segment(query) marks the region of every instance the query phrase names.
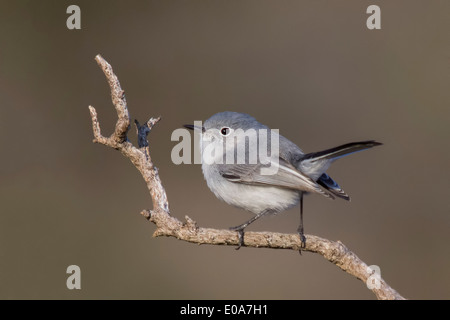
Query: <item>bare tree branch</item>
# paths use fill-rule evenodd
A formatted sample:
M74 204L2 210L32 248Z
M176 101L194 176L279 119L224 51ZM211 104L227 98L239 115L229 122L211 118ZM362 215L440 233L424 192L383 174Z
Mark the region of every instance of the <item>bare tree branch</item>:
M95 143L99 143L118 150L131 161L141 174L145 181L153 202L153 210L143 210L141 214L156 225L155 237L163 236L174 237L181 240L199 244L222 245L238 245L238 233L233 231L198 227L196 222L186 215L184 223L170 215L168 199L164 188L159 177L158 170L153 164L150 156L149 147L145 137L161 118L151 118L145 125L140 137L144 142L140 143L141 147L137 148L128 141L127 134L130 127L130 118L124 92L121 88L119 81L111 66L98 54L95 59L104 72L111 89L112 102L116 109L118 117L114 133L108 137L102 136L96 110L93 106L89 106L92 121ZM378 299L405 299L392 288L364 262L339 241L335 242L312 235L307 235L306 247L301 250L317 253L343 270L366 283L372 283L371 289ZM301 243L297 234L285 234L269 232L249 232L245 232L244 246L259 248L286 249L300 250ZM139 135L141 126L136 121L136 127Z

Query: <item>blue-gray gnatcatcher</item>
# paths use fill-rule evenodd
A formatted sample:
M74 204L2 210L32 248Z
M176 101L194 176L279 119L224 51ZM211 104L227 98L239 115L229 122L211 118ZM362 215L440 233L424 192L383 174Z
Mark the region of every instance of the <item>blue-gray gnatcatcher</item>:
M303 195L307 193L317 193L332 199L336 196L346 200L351 199L344 191L330 176L325 173L333 161L343 156L382 144L373 140L349 143L323 151L305 154L297 145L260 123L250 115L234 112L222 112L214 115L204 122L203 126L185 125L186 128L198 130L201 134L202 168L203 174L209 188L218 198L232 205L254 213L254 217L242 224L229 229L238 231L239 237L239 249L244 241L244 229L249 225L264 215L275 214L295 206L300 202L300 224L297 230L301 241L301 246L305 247L306 239L304 235L303 220ZM261 151L266 154L271 156L261 157ZM256 157L252 154L252 150L258 153ZM240 159L239 150L243 150ZM268 148L262 151L261 146ZM269 168L276 168L270 172ZM268 170L264 174L263 169Z

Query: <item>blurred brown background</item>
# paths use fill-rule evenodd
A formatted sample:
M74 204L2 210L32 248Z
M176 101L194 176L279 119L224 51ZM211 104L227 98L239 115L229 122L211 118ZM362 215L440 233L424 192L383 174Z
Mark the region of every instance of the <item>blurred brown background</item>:
M450 1L192 1L75 1L81 8L81 30L66 29L66 9L72 1L0 1L0 121L2 153L0 169L0 299L136 298L141 299L374 299L374 295L362 284L316 254L289 251L192 245L172 238L151 238L155 227L139 215L140 210L153 206L142 178L130 162L114 150L92 143L92 129L87 106L96 106L104 134L110 134L116 118L105 77L93 59L99 52L112 64L126 92L131 115L143 122L152 115L164 118L150 134L151 153L169 197L171 213L181 219L187 214L202 226L220 228L238 225L249 218L249 214L218 201L206 186L199 165L174 165L170 160L172 130L225 110L249 113L310 152L357 140L377 139L386 145L339 160L328 171L352 197L352 203L309 195L305 202L305 232L343 242L367 263L378 265L385 280L408 299L450 299L449 117ZM298 207L254 224L250 229L294 233L298 223ZM371 31L366 28L366 8L373 3L381 7L382 29ZM72 264L80 265L82 290L66 289L66 267ZM134 128L130 137L135 141Z

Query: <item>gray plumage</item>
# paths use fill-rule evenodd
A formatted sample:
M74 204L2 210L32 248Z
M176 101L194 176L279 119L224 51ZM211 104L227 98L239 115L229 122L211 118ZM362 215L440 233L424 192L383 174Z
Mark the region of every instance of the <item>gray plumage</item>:
M374 141L355 142L319 152L306 154L295 144L281 135L276 136L279 140L279 156L278 161L263 164L259 160L255 163L249 162L249 139L242 135L241 131L254 130L258 132L262 130L269 132L267 144L270 148L270 129L248 114L232 112L222 112L214 115L204 122L201 135L203 153L209 144L216 146L222 145L224 151L222 155L215 154L216 159L223 158L223 164L202 162L202 170L208 186L213 193L220 199L232 205L254 213L256 217L233 229L241 232L241 242L243 242L243 229L259 217L268 214L275 214L297 205L302 198L304 193L315 193L332 199L336 196L348 200L349 196L342 189L330 176L325 173L333 161L345 155L376 146L381 144ZM235 149L230 151L236 156L236 144L245 143L245 163L239 164L226 164L225 153L228 139L233 139ZM261 175L261 168L266 168L272 165L277 166L277 173L270 175ZM299 226L299 232L303 243L303 227L301 222L301 232ZM193 126L186 125L187 128L193 129Z

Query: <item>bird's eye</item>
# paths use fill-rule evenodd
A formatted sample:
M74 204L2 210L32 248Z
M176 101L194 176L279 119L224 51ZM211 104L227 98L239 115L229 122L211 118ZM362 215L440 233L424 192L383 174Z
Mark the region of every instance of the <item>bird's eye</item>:
M226 127L222 127L220 130L220 132L223 136L227 136L229 135L231 131L230 128Z

